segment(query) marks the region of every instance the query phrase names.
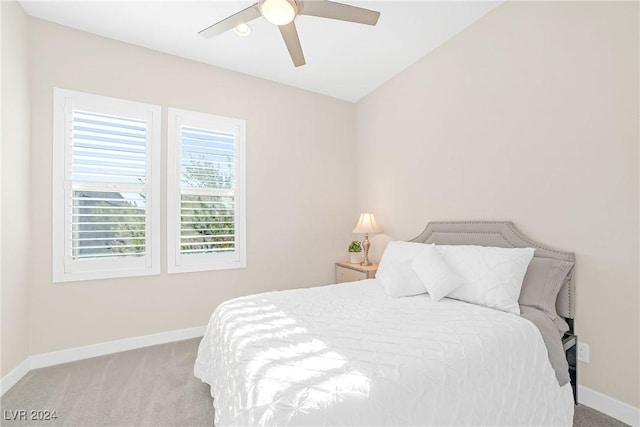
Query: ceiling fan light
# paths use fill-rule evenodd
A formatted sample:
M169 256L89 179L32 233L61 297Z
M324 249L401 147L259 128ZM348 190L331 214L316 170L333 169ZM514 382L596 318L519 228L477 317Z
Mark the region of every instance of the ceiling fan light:
M289 0L264 0L260 5L260 9L263 16L271 23L279 26L288 24L293 21L297 13L297 8L294 2Z
M243 36L248 36L251 32L251 27L246 23L241 23L234 27L234 32L239 35L245 37Z

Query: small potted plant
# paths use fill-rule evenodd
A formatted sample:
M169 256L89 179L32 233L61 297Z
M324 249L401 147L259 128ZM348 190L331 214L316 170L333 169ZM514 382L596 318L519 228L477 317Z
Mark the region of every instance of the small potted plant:
M352 241L348 248L350 256L350 263L360 263L361 261L362 246L360 241Z

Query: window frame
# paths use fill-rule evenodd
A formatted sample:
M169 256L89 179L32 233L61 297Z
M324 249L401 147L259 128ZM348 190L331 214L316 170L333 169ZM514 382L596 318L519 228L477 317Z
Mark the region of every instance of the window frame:
M62 89L54 87L53 100L53 110L52 231L52 274L54 283L99 279L143 276L160 274L160 225L161 133L161 106ZM146 226L145 239L145 255L138 257L111 257L72 260L72 232L71 217L73 212L72 199L75 190L113 191L126 192L126 184L120 185L106 182L98 183L81 182L72 180L72 171L73 165L71 159L73 147L72 133L73 121L73 113L75 109L99 113L141 119L147 121L146 150L146 177L144 185Z
M210 271L243 268L247 267L246 252L246 160L245 156L246 146L246 121L238 119L168 107L167 158L167 189L166 193L167 233L167 269L170 274L177 273ZM218 253L183 255L180 250L181 236L181 197L182 193L181 176L182 147L181 130L183 126L196 127L217 131L232 131L235 136L234 158L235 162L234 171L235 187L232 191L234 195L234 223L235 251L228 253Z

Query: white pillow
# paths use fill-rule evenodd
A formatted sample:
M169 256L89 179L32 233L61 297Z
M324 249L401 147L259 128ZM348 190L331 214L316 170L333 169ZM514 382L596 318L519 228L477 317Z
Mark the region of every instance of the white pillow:
M504 248L457 245L438 245L437 248L447 264L457 271L464 280L463 284L449 293L448 297L516 314L520 314L518 300L523 280L530 262L535 252L534 248Z
M386 293L392 297L401 297L422 294L427 291L421 281L411 267L412 259L426 246L421 243L395 241L388 244L383 254L376 273L376 277L381 283Z
M464 279L453 269L448 265L439 252L435 245L424 245L423 249L413 260L411 265L413 270L420 279L433 301L439 301L446 296L452 291L464 283Z

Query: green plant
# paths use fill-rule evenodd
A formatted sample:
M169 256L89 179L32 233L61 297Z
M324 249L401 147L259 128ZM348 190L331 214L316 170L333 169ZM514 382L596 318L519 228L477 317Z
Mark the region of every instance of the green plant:
M352 241L348 248L349 252L361 252L362 250L361 242L359 241Z

